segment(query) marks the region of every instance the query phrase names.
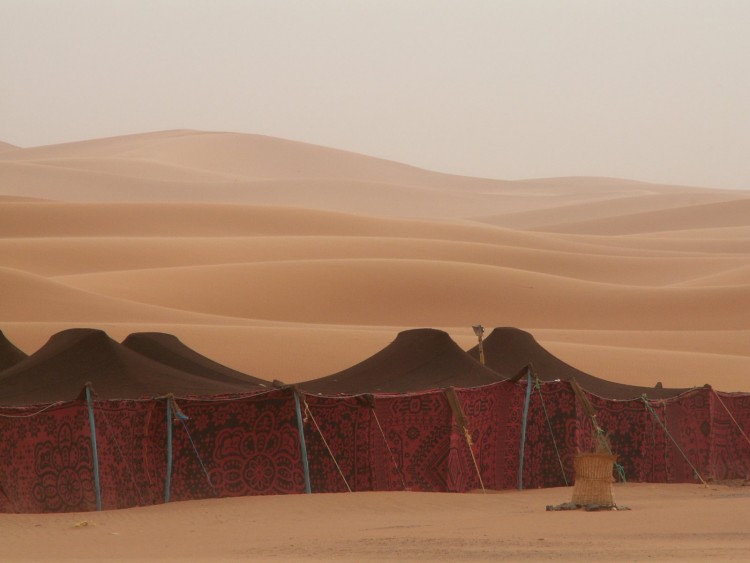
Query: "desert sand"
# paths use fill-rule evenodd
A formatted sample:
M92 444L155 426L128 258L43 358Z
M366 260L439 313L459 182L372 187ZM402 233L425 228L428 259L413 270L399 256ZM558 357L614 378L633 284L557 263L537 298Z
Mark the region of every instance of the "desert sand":
M709 384L722 391L750 391L750 192L661 185L611 178L555 178L512 181L452 176L343 151L255 135L185 131L170 131L31 148L0 144L0 328L9 340L30 355L58 331L73 327L100 328L119 341L135 331L169 332L200 353L239 371L291 383L327 375L357 363L384 347L404 328L439 327L467 350L477 342L470 325L513 326L529 331L555 355L586 372L626 384L686 387ZM619 486L616 497L633 511L612 513L544 513L544 505L568 501L569 490L557 489L479 495L369 494L230 499L184 503L98 514L0 516L7 559L67 559L332 560L590 559L742 559L749 549L747 488L631 484Z
M616 502L629 510L610 512L548 512L544 507L570 501L570 489L562 488L499 492L494 494L362 493L248 497L185 502L152 507L93 513L43 515L0 515L0 527L3 531L4 560L111 561L145 560L160 561L407 561L605 561L706 561L746 561L750 543L746 520L750 517L750 492L747 487L676 485L622 484L615 487Z

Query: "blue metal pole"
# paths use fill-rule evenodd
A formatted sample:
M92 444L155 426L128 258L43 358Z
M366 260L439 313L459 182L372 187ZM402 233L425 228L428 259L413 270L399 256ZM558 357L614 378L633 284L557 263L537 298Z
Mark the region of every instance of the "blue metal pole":
M93 404L89 384L86 384L86 398L88 410L93 457L94 481L96 498L97 510L102 511L102 505L100 481L96 432Z
M168 396L166 404L167 441L167 466L165 482L164 502L168 504L170 500L173 457L173 449L172 440L173 436L172 421L172 398Z
M518 479L518 489L523 490L523 474L524 458L527 423L527 419L530 402L532 386L531 377L531 369L527 373L527 383L524 408L523 413L521 437L520 450L519 472Z
M303 421L300 404L299 396L296 390L294 392L295 405L300 442L301 451L305 482L305 491L307 494L311 494L311 490L309 470L307 451L304 433Z

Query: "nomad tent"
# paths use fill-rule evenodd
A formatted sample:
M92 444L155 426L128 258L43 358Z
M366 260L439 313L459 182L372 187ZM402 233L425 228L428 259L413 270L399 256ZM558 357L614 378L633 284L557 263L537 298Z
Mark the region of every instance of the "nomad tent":
M227 447L218 454L226 464L234 447L246 452L254 449L252 440L240 444L232 438L247 429L248 419L261 425L252 437L276 440L265 444L269 453L286 452L291 442L302 475L293 396L287 392L280 409L272 394L265 394L262 400L251 398L260 388L257 380L197 375L157 362L111 339L100 329L70 329L53 335L41 349L0 373L0 406L0 447L0 512L64 512L146 505L167 500L250 493L247 489L236 490L223 471L234 475L235 465L213 468L213 476L209 478L198 449L219 440ZM290 485L274 483L255 489L255 493L292 492ZM279 425L296 434L289 438L279 429ZM285 412L284 416L272 416L278 410ZM294 481L299 491L301 478Z
M90 383L98 399L133 399L158 396L170 393L177 395L212 395L248 391L258 388L251 381L246 384L212 379L181 371L150 359L116 342L101 330L78 328L62 331L52 336L44 346L31 355L12 366L0 372L0 405L15 406L73 400L79 395L86 383Z
M245 374L218 363L200 354L180 341L177 337L171 334L155 332L131 333L121 344L126 347L153 360L184 372L215 381L242 385L245 390L249 391L254 389L261 390L272 386L270 382Z
M299 384L299 388L305 392L326 395L374 393L398 393L431 390L449 387L469 387L485 385L497 382L508 377L489 369L470 357L445 331L423 328L400 332L394 341L374 355L355 365L334 374Z
M575 379L582 388L597 396L610 399L628 399L639 398L644 394L653 399L661 399L676 396L689 390L657 387L641 387L608 381L583 372L559 359L539 344L531 334L520 329L509 327L500 327L493 330L483 343L486 366L495 371L502 373L517 373L531 363L536 376L542 381L569 380ZM475 359L479 359L479 347L478 345L467 352Z
M568 380L540 381L530 377L501 380L499 375L470 358L444 332L428 329L401 332L390 346L350 369L300 386L260 390L185 372L153 360L111 340L101 330L77 329L56 334L43 348L0 374L0 398L5 405L0 408L0 512L67 512L130 507L190 499L313 492L386 491L464 492L472 490L549 487L573 484L575 454L595 449L598 428L604 431L616 457L620 476L632 481L681 482L750 478L750 394L719 393L707 386L664 399L613 400L575 389Z

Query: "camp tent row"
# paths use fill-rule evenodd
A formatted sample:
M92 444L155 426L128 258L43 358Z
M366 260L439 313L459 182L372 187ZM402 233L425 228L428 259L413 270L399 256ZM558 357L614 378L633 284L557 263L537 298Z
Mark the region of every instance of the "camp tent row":
M593 449L596 427L605 429L623 475L630 481L663 482L698 482L702 480L747 479L750 472L750 442L744 432L750 425L750 394L725 394L704 386L662 398L616 400L583 391L597 413L593 421L570 381L536 379L531 368L517 370L510 379L476 362L442 332L429 329L403 332L383 351L348 370L294 387L275 388L261 379L248 377L199 355L168 334L139 334L119 344L100 331L78 328L55 335L43 348L0 372L0 438L0 510L7 512L56 512L122 508L182 500L247 495L387 490L442 491L549 487L572 484L575 454ZM416 388L393 389L407 377ZM534 339L512 330L531 347ZM492 346L485 347L489 365Z

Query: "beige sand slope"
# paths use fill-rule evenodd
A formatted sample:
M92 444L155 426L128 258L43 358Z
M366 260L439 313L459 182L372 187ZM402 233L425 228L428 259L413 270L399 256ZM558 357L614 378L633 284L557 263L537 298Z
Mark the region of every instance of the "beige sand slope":
M261 136L187 131L170 131L26 149L0 143L0 330L29 354L57 331L78 326L101 328L117 339L142 331L170 332L209 358L260 377L294 382L332 373L358 362L390 343L401 329L420 327L443 328L466 349L476 344L470 325L516 326L529 331L558 357L590 373L631 384L682 387L710 383L721 390L750 390L750 211L748 193L651 184L607 178L552 178L510 182L445 175L351 153ZM570 490L556 489L481 495L434 495L405 493L260 497L184 503L98 514L1 516L4 560L111 560L402 561L513 560L745 560L748 549L746 488L642 485L619 485L616 498L633 512L589 513L546 513L543 506L570 500Z
M749 489L718 486L627 484L615 487L616 502L632 510L613 512L545 512L545 506L570 501L570 490L561 488L487 494L363 493L278 496L216 499L100 513L45 515L0 515L0 526L4 532L3 560L212 561L282 561L286 562L371 561L616 561L746 561L750 543L745 524L750 514Z
M556 178L513 182L446 175L352 153L256 135L170 131L24 149L5 144L0 147L0 272L0 322L6 335L28 353L42 345L53 332L73 326L97 326L119 339L136 330L170 331L206 355L259 376L296 381L330 373L365 358L392 340L400 329L427 326L445 329L466 348L475 343L469 325L517 326L530 331L565 360L588 371L625 382L685 386L709 382L725 390L750 389L750 315L750 200L746 193L649 184L608 178Z

